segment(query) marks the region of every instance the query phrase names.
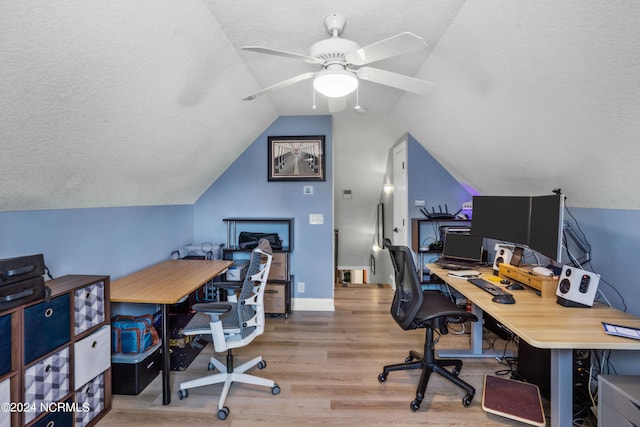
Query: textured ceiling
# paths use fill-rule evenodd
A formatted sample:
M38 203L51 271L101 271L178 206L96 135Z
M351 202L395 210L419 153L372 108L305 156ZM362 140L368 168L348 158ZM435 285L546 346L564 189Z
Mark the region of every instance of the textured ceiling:
M247 103L240 98L264 87L315 68L306 63L239 50L242 45L258 45L306 54L313 43L328 37L322 19L333 12L345 15L348 21L342 36L365 45L408 30L426 39L429 49L378 63L374 66L432 81L437 85L430 95L416 96L362 81L359 97L366 114L354 113L355 97L347 98L348 108L334 115L334 190L353 189L354 197L348 203L336 197L334 225L353 237L347 251L356 255L342 264L365 265L373 233L372 213L379 198L388 148L406 132L413 134L457 179L484 194L545 194L558 186L569 196L569 206L640 209L640 167L640 54L640 3L633 0L454 0L281 1L271 2L208 0L28 0L0 2L0 174L0 210L179 204L192 204L277 115L328 114L326 102L319 97L314 111L310 79Z

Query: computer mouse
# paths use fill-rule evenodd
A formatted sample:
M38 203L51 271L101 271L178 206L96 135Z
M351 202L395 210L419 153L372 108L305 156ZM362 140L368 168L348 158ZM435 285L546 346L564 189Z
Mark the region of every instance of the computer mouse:
M507 284L507 285L511 283L510 280L505 278L505 279L500 280L500 283L503 284Z
M516 282L512 283L507 286L506 285L506 289L513 290L523 290L525 289L524 286Z
M514 304L515 300L513 296L509 294L500 294L502 295L497 295L492 298L492 301L497 303L504 304Z

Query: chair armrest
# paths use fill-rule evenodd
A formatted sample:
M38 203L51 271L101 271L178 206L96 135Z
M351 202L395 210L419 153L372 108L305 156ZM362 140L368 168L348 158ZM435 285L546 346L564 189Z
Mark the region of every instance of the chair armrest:
M232 305L227 303L221 302L212 302L210 303L198 303L193 305L192 308L196 311L211 314L216 314L220 315L228 312L232 309Z
M219 288L230 289L239 289L243 286L243 282L242 281L238 281L236 282L214 282L213 281L212 286Z

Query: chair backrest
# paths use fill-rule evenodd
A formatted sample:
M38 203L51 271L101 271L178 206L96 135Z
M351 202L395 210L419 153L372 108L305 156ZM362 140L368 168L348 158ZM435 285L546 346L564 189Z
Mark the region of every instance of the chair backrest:
M241 333L242 338L255 333L257 336L263 332L265 315L264 310L264 294L272 260L272 250L269 241L265 239L261 239L258 245L251 253L249 266L238 298L238 302L236 307L237 315L237 326L241 329ZM224 318L223 319L223 324L227 323Z
M423 303L423 293L417 273L411 252L407 246L393 246L389 240L385 238L384 247L389 250L394 271L396 289L391 306L391 315L401 328L406 329L414 329L417 327L414 320Z

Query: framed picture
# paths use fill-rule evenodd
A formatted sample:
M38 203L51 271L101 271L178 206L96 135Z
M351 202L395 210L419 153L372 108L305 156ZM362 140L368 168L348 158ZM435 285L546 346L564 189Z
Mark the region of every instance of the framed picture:
M268 181L325 181L325 135L321 136L268 136Z
M384 203L380 203L377 205L376 220L376 242L379 248L383 249L384 247L385 228L384 225Z

